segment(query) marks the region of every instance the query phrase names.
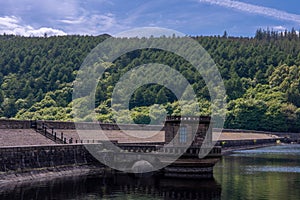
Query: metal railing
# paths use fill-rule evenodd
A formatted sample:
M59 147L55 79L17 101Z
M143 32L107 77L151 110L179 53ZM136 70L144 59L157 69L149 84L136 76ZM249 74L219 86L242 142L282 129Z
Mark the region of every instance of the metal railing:
M63 137L63 133L59 138L56 132L55 133L53 128L51 128L47 127L44 123L37 123L36 121L36 124L32 126L36 131L37 132L49 139L53 141L58 144L67 144L66 138Z

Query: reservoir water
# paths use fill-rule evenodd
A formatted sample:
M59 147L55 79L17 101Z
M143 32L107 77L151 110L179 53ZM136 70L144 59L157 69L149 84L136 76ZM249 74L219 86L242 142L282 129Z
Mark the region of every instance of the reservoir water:
M98 199L113 200L111 199L120 200L127 199L133 200L168 199L220 199L231 200L244 199L248 200L257 199L263 200L266 199L290 199L300 199L300 145L279 145L260 149L237 151L230 155L223 157L214 169L214 179L210 180L175 179L154 177L137 178L129 175L107 175L107 177L97 176L89 176L58 179L50 181L4 187L0 189L0 200L25 199L39 200L66 199L78 199L91 200Z

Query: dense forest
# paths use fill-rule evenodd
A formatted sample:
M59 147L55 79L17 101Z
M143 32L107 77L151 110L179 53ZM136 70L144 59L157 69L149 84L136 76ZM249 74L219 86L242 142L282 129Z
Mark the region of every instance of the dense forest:
M258 130L299 132L300 127L300 36L293 28L291 31L279 32L264 30L257 30L254 38L242 37L230 37L225 32L223 36L198 36L193 38L203 46L215 61L223 78L227 94L228 110L225 124L225 128L234 128ZM109 35L91 36L27 37L8 35L0 35L0 118L30 119L72 120L72 87L78 71L84 59L93 48L110 36ZM200 107L199 115L209 115L211 111L207 88L200 74L196 73L192 66L182 58L168 52L164 52L156 49L144 49L134 51L121 56L108 67L98 84L95 97L97 119L104 122L113 122L114 110L110 107L112 90L122 75L136 66L149 63L160 63L171 66L185 76L195 91L199 101ZM159 122L159 116L163 116L165 111L169 115L186 114L180 112L178 100L172 92L161 85L149 84L137 89L132 96L130 102L130 114L136 123L148 123L152 120ZM120 120L127 124L127 119L123 113ZM186 102L187 106L193 106Z

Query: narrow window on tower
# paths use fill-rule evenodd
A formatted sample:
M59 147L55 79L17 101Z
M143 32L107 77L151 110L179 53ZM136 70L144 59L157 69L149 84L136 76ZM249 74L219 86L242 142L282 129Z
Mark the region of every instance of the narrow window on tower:
M187 128L185 127L180 127L179 136L179 142L182 143L186 143L187 141Z

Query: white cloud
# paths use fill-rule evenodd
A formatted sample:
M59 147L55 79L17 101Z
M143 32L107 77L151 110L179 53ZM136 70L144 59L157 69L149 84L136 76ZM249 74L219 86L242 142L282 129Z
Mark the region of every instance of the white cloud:
M72 18L71 19L70 17L62 20L57 20L60 22L67 24L80 24L84 22L85 21L87 20L83 17L79 17L78 19Z
M129 20L127 16L124 16L118 12L113 15L108 7L114 6L112 1L106 0L90 0L86 1L74 0L46 0L42 1L30 0L8 0L6 1L0 2L0 11L5 11L2 18L0 18L0 33L15 34L28 36L32 35L37 36L44 35L44 30L49 35L79 34L86 35L97 35L105 33L113 34L129 28L134 24L135 19Z
M0 17L0 27L6 27L10 29L17 28L18 19L14 16L10 17L6 16L4 17Z
M32 27L30 27L27 31L29 35L38 36L44 36L45 32L48 36L61 35L66 35L66 33L64 31L56 29L46 27L42 27L38 29L32 29Z
M281 32L287 30L287 28L283 26L273 26L270 28L276 31L280 31Z
M59 20L58 21L63 24L63 26L67 31L68 29L68 33L77 34L90 34L94 35L101 34L105 32L113 32L118 31L124 29L124 26L117 22L117 21L114 14L109 13L107 14L100 14L88 15L88 14L75 18L71 18L71 17Z
M44 36L44 34L47 34L48 36L59 35L66 35L66 33L64 31L47 27L36 28L36 29L29 25L23 24L21 19L14 16L7 16L3 17L0 17L0 34L5 34L3 33L10 34L26 36Z
M284 32L288 30L289 29L285 27L280 25L278 26L269 26L265 28L267 29L268 28L272 30L276 31L280 33L286 33ZM296 34L300 35L299 34L299 31L296 31L295 29Z
M203 3L207 3L220 6L234 9L249 13L262 15L265 16L271 17L276 19L294 22L300 24L300 15L293 14L283 11L271 8L260 6L255 5L237 1L227 0L199 0L199 2Z

